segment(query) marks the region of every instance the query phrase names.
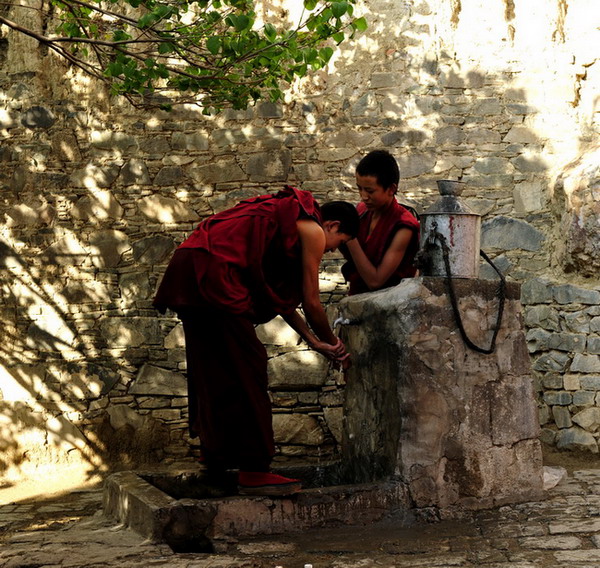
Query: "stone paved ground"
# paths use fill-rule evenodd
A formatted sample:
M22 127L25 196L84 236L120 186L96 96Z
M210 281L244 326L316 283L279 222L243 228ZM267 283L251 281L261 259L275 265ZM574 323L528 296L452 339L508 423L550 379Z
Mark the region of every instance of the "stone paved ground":
M475 513L460 521L450 520L433 523L423 521L407 528L392 520L365 527L348 527L229 543L223 554L174 554L167 546L150 544L133 532L104 517L100 509L102 489L95 487L46 498L33 498L0 505L0 568L65 568L70 567L119 568L167 566L171 568L276 568L300 568L309 563L315 568L373 568L445 568L452 567L517 568L600 567L600 470L576 470L549 492L545 501L503 507L497 510Z

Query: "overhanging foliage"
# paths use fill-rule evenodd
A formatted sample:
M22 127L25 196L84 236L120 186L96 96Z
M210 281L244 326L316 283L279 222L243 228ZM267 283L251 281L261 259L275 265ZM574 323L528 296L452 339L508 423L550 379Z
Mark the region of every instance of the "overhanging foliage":
M276 14L266 14L263 22L258 18L254 0L43 0L44 18L55 22L55 33L47 34L27 28L0 14L0 22L13 30L31 36L88 74L108 84L112 94L124 96L137 106L168 106L173 103L194 102L208 112L230 107L243 110L252 102L265 97L275 101L282 98L285 84L327 64L334 52L335 46L367 27L365 19L354 17L354 0L334 1L304 0L301 17L295 25L290 25L283 10Z

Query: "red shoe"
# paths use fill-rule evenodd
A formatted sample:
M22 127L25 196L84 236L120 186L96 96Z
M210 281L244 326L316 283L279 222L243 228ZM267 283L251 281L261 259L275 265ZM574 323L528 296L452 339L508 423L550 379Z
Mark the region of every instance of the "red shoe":
M240 471L238 477L238 490L241 495L272 496L285 496L300 492L302 487L300 480L287 478L276 474L264 472L252 472Z

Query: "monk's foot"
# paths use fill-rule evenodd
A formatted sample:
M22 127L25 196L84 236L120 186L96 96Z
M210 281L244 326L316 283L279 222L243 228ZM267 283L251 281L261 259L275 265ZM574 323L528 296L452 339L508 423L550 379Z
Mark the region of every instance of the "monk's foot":
M294 494L301 491L302 485L300 480L296 479L287 478L277 474L262 472L252 472L240 471L238 477L238 486L239 494L243 495L266 496L285 496Z

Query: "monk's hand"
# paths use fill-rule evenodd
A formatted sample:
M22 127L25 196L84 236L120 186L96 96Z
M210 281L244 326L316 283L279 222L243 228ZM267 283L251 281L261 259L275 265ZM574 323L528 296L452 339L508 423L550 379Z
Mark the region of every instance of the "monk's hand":
M323 355L329 359L333 361L341 361L342 358L347 355L346 349L341 339L337 338L336 344L331 344L321 341L316 341L311 347L315 350Z

